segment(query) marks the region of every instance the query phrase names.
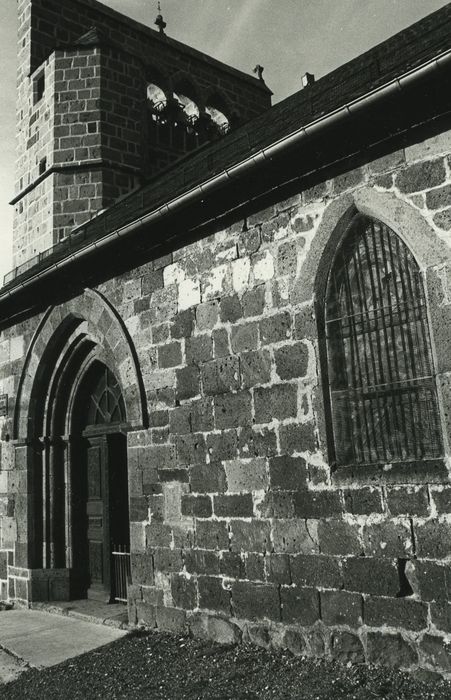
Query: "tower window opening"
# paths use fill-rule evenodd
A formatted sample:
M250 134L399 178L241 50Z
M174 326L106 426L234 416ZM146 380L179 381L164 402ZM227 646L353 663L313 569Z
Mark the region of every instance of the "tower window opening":
M216 108L211 106L207 106L204 111L208 114L215 125L219 133L226 134L230 129L230 124L229 120L224 113L220 110Z
M33 103L36 104L43 98L45 90L45 74L43 70L34 80L34 96Z
M45 157L41 159L39 163L39 175L43 175L46 171L47 167L47 158Z

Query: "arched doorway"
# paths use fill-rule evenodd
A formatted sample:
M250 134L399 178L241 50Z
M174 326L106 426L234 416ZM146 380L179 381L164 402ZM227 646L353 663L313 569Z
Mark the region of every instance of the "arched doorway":
M112 371L102 361L94 360L79 384L74 400L71 425L72 445L71 456L71 529L73 581L73 595L108 601L124 596L118 589L120 577L115 569L119 561L112 553L116 551L129 551L129 522L126 435L126 409L120 386Z
M27 570L30 582L26 599L30 601L65 600L83 597L97 597L105 601L116 597L113 545L129 550L128 479L126 441L127 433L147 426L147 411L142 379L133 342L119 315L99 293L87 290L82 295L48 311L32 339L20 379L14 417L15 460L26 468L28 490L23 495L26 508L22 540L17 542L15 558ZM127 585L122 574L123 589Z

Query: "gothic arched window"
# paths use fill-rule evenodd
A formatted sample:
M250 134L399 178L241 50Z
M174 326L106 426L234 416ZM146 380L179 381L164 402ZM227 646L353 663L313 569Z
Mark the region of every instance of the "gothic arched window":
M126 418L124 402L120 387L114 375L105 365L98 363L91 379L91 384L87 402L86 415L86 424L91 426L96 425L124 422Z
M440 457L443 453L440 420L424 288L420 270L411 252L396 234L384 223L359 214L354 219L337 254L329 274L326 295L325 317L328 369L335 464L342 465L386 464Z

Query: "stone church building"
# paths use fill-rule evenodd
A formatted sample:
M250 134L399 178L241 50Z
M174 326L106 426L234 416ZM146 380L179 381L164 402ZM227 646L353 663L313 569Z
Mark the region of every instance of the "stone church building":
M303 90L274 106L260 70L249 76L168 37L161 16L154 31L92 0L19 0L17 154L14 206L14 267L0 290L0 597L20 605L86 598L127 601L130 623L228 641L243 639L311 655L451 673L451 90L451 4L319 80L307 75Z

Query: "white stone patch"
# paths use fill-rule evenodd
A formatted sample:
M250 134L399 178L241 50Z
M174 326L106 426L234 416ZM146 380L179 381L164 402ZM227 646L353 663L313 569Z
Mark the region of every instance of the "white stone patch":
M213 268L206 276L202 295L203 301L220 296L227 290L227 284L230 271L229 265L223 264Z
M163 370L156 370L150 373L147 378L146 387L147 390L159 389L169 387L175 387L176 383L176 377L174 369L167 369Z
M125 324L127 328L127 329L132 337L137 334L140 329L140 321L139 316L135 315L134 316L130 316L125 319Z
M237 257L237 246L235 245L225 250L219 251L216 256L217 262L227 262L235 260Z
M9 352L10 344L9 340L5 340L0 343L0 365L9 361Z
M178 290L178 308L180 312L194 306L200 304L201 298L200 287L200 283L198 279L187 279L179 283Z
M164 268L163 273L164 287L168 286L172 284L179 284L184 281L186 276L185 272L181 266L177 263L173 263Z
M19 359L23 357L25 353L25 345L23 336L16 336L11 338L10 345L10 357L11 361Z
M255 263L253 268L254 278L254 282L263 282L271 280L274 276L274 261L273 257L267 249L262 256Z
M250 271L250 259L246 257L235 260L232 264L232 283L234 291L238 293L244 292L248 286Z

